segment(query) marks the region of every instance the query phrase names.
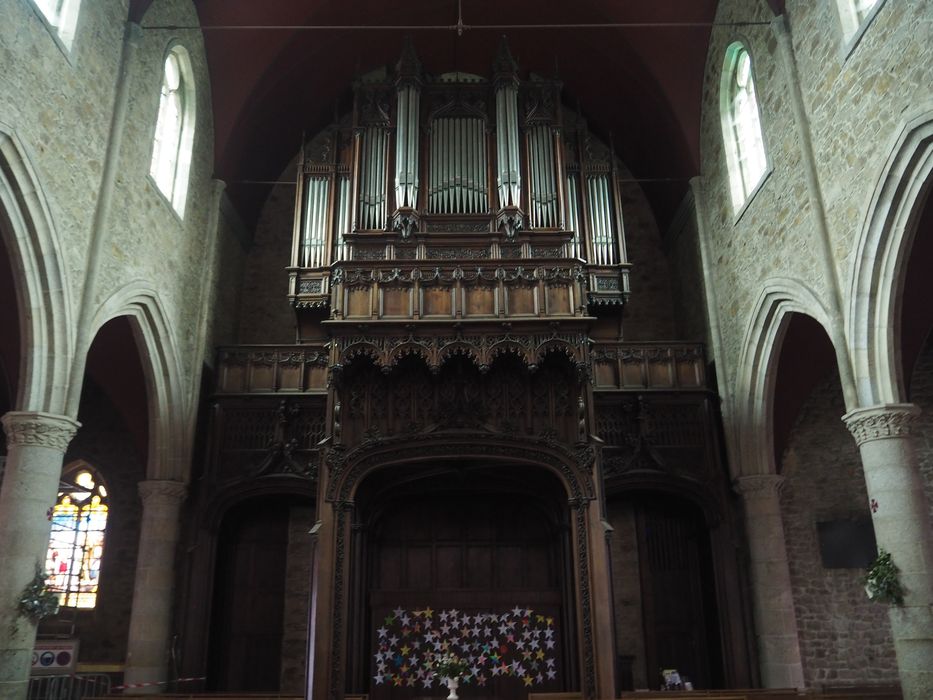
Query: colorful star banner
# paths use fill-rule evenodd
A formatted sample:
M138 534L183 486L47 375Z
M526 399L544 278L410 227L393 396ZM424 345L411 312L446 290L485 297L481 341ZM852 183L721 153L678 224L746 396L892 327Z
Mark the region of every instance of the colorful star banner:
M428 607L421 610L408 610L397 608L386 616L376 631L376 648L373 679L376 686L382 685L423 688L442 687L447 681L431 671L432 661L443 654L453 654L466 662L468 669L461 680L462 684L485 686L497 677L511 677L530 687L555 681L557 677L557 637L552 616L535 613L533 609L516 607L504 613L467 613L455 609L435 611Z

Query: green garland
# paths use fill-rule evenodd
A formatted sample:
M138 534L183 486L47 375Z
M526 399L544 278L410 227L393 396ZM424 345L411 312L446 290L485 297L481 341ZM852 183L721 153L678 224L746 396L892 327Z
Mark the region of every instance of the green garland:
M35 577L22 591L18 605L19 614L29 619L35 624L46 618L57 614L59 607L59 599L57 594L49 589L47 583L48 575L37 567Z
M904 590L899 579L899 569L894 563L890 554L883 549L879 549L879 554L868 570L864 581L866 592L870 600L881 603L899 606L903 605L904 597Z

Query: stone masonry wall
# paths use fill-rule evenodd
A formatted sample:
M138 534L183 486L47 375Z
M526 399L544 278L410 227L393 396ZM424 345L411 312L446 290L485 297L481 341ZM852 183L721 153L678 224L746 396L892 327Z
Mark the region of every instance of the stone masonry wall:
M208 226L213 198L213 133L210 83L201 34L187 30L176 34L156 27L166 25L188 26L199 22L192 0L154 0L142 21L143 30L134 58L127 67L128 102L109 219L104 223L105 239L97 260L87 259L111 128L128 6L127 0L100 0L82 2L72 49L66 51L30 0L10 0L0 5L0 129L13 134L23 145L49 209L57 242L56 250L64 265L72 325L80 316L77 308L88 269L96 270L96 286L91 303L93 311L129 283L154 289L169 326L168 336L156 342L174 345L181 369L180 382L193 398L201 365L198 349L201 342L202 294L212 277ZM166 51L173 42L183 43L190 56L196 93L196 119L186 211L179 217L148 175Z
M764 22L712 31L704 85L701 130L701 162L706 194L714 272L728 373L733 382L745 332L764 283L774 277L793 278L827 304L833 292L824 272L816 223L811 209L788 82L769 21L774 17L765 1L725 0L719 3L716 23ZM924 0L885 0L854 51L845 57L841 28L831 0L788 0L786 8L825 207L833 256L843 293L848 295L857 240L876 182L902 123L933 97L933 42L929 42L929 3ZM721 127L720 82L726 49L734 40L743 40L751 55L765 144L771 171L739 217L733 212Z
M684 340L707 343L707 361L713 361L712 349L709 343L709 327L696 217L692 194L688 194L683 203L670 228L664 237L664 249L672 269L677 272L671 276L671 281L675 328L675 337Z
M886 606L872 603L867 599L862 581L864 569L823 569L819 549L817 522L870 516L868 501L858 448L840 418L845 411L838 379L833 375L819 383L801 410L781 461L785 480L781 500L801 654L807 686L898 683L898 676Z
M910 384L910 400L918 405L922 412L913 431L920 470L924 480L927 499L933 521L933 334L931 334L916 362Z
M101 302L122 286L136 280L148 281L156 288L172 328L186 387L197 387L201 364L198 351L202 280L211 274L211 208L218 205L213 194L213 126L210 81L201 33L191 31L175 32L144 27L169 25L190 26L200 23L192 0L155 0L142 20L143 32L133 63L129 68L130 95L112 213L108 223L110 243L101 259L95 262L99 267L99 292L96 301ZM196 101L196 120L186 207L181 218L148 175L166 52L176 42L188 50L194 78Z
M245 263L242 288L242 301L237 342L244 343L295 343L295 313L289 305L287 297L287 274L285 269L290 263L295 197L294 187L275 186L263 206L255 231L253 243ZM295 179L297 156L284 170L281 180Z
M82 3L76 37L70 53L65 51L30 0L13 0L0 3L0 122L0 130L14 133L23 143L40 182L41 193L48 201L52 222L61 244L60 249L73 298L81 298L88 242L109 132L115 88L115 76L120 58L126 3L119 0L102 0Z

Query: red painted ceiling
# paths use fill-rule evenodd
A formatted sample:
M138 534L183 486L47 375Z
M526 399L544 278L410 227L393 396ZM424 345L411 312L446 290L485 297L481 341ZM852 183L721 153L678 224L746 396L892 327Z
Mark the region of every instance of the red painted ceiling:
M451 27L457 23L459 0L195 0L206 43L214 111L216 176L227 182L229 193L248 221L254 218L269 187L244 182L275 179L298 148L302 132L314 134L332 120L335 110L349 107L354 76L397 60L405 34L410 34L426 70L434 74L455 69L489 75L499 37L505 33L522 70L561 76L566 102L580 107L594 129L605 138L612 133L617 149L638 178L674 180L644 185L662 223L687 189L686 179L698 172L699 125L703 70L717 0L461 0L464 30L460 36ZM489 27L493 25L584 24L668 25L586 28ZM143 20L150 0L131 0L130 17ZM300 25L374 28L306 29ZM780 11L782 0L770 0L774 11Z

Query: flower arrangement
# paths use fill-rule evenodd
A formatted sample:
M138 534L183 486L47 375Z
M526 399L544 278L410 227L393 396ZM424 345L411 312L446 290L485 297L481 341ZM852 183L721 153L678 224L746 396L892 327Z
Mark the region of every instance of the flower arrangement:
M459 681L466 673L469 667L465 661L453 653L448 652L434 658L430 665L430 670L436 675L441 677Z
M879 549L879 554L868 570L864 579L865 589L869 599L877 602L902 606L904 598L904 590L899 579L899 570L892 560L891 554L883 549Z
M49 589L47 582L48 575L37 567L35 577L22 591L18 605L19 613L30 620L35 624L46 618L57 614L59 607L59 599L57 594Z

